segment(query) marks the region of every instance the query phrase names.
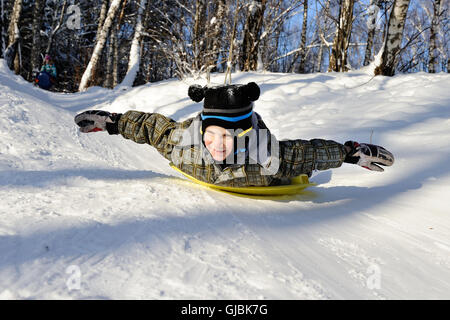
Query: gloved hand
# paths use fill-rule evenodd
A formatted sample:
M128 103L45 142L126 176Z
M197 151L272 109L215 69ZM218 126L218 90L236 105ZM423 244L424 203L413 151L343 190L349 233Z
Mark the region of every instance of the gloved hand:
M118 123L120 118L122 114L110 113L106 111L96 110L89 110L76 115L74 119L76 124L80 127L80 132L87 133L91 132L106 131L110 134L118 134Z
M370 170L381 172L385 170L378 165L391 166L394 162L394 157L392 153L388 151L383 147L371 144L362 143L360 144L356 142L352 141L348 141L344 144L348 151L347 155L344 162L349 163L356 164Z

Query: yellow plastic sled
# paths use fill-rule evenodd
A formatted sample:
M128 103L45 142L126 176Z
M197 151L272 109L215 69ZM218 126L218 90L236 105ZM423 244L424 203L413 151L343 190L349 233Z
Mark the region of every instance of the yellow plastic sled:
M172 168L181 173L194 183L207 187L220 191L237 195L244 195L267 196L272 196L293 195L301 193L306 187L317 185L314 183L309 182L308 176L304 174L291 179L291 184L287 185L274 186L256 187L233 187L221 186L207 183L199 180L185 173L178 168L173 165L171 165Z

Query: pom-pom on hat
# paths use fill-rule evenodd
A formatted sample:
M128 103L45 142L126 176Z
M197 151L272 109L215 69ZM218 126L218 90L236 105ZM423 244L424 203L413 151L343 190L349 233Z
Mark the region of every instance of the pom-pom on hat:
M253 102L259 98L260 92L259 86L254 81L247 84L224 85L212 87L202 87L199 85L190 85L188 92L189 96L193 101L198 102L204 100L203 109L201 114L202 124L202 135L206 128L211 125L216 125L228 129L241 129L245 131L251 129L252 125L251 120L253 112Z

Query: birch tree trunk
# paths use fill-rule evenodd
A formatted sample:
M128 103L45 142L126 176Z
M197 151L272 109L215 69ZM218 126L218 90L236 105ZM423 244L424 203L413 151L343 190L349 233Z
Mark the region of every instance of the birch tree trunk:
M120 47L119 35L122 23L122 19L123 19L128 0L124 0L123 4L122 2L120 13L116 20L116 27L111 30L110 36L113 41L113 45L112 68L112 82L111 87L113 88L117 86L119 82L119 45Z
M118 9L120 5L121 0L112 0L111 4L108 11L106 20L97 39L95 47L92 56L86 69L82 77L79 87L79 91L84 91L89 87L89 83L92 79L92 73L96 68L99 61L100 55L102 51L104 46L111 26Z
M111 74L111 58L108 54L108 50L110 49L110 43L105 49L104 47L102 51L99 55L99 60L103 56L107 55L107 64L105 70L105 75L103 81L103 85L106 87L111 87L111 82L108 78ZM109 6L110 0L102 0L102 3L99 15L96 36L97 34L97 38L101 33L101 31L105 22ZM98 67L93 70L92 79L96 79L98 74L101 73L99 69L103 68L100 63L96 66ZM111 43L111 38L108 42ZM108 33L110 34L113 32L111 31Z
M377 16L379 11L378 2L380 0L371 0L370 4L369 13L367 24L368 28L368 36L367 43L365 51L365 56L363 64L365 66L369 65L372 55L373 42L375 33L376 27Z
M437 47L436 40L439 27L439 20L441 4L441 0L434 0L433 7L433 15L430 32L429 55L428 69L429 73L434 73L436 72L435 67L435 65L437 61Z
M395 0L390 16L387 29L383 52L380 65L375 70L375 75L393 76L398 63L399 55L400 53L404 27L410 0Z
M111 36L113 52L112 53L112 82L111 87L114 88L119 82L119 34L118 36L119 30L111 30Z
M100 12L98 26L97 30L97 34L98 36L101 32L101 30L106 19L106 16L108 8L109 0L103 0L102 3L101 11Z
M245 26L240 58L240 67L241 71L255 71L257 68L258 59L258 55L259 39L262 27L264 14L267 0L255 0L252 1L248 10L248 14Z
M317 60L317 72L321 72L323 60L323 55L324 47L328 48L327 43L325 37L325 27L322 27L322 24L320 20L318 12L316 12L316 18L318 31L320 40L320 44L319 49ZM325 7L324 11L325 17L324 22L326 22L326 17L329 13L330 1L328 0Z
M5 11L4 0L0 0L0 30L2 57L6 56L5 55L6 49L6 20Z
M138 10L138 14L136 18L135 31L132 42L129 58L128 69L125 77L120 85L120 86L131 87L136 79L136 76L139 70L140 64L140 46L142 31L143 33L142 17L147 0L140 0L139 8Z
M348 71L347 62L347 51L351 34L353 14L354 0L342 0L339 13L339 21L333 43L331 57L330 55L329 71L343 72Z
M31 68L30 72L32 73L38 71L41 63L40 53L41 49L41 39L40 35L42 11L44 6L45 2L44 0L35 0L35 5L33 15L33 21L32 32L33 36L31 54Z
M20 18L22 10L22 0L15 0L14 4L10 18L10 22L8 30L8 45L6 49L5 56L9 67L14 70L17 75L20 71L19 44L20 40L19 23Z
M321 72L323 56L323 51L324 45L322 40L319 47L319 49L317 59L317 69L316 71L320 73Z
M305 69L306 51L306 42L307 28L308 18L307 20L308 14L308 0L304 0L304 5L303 20L301 37L300 50L299 55L300 53L300 63L297 72L302 74L305 73Z
M114 55L114 50L115 42L114 44L115 37L113 36L115 33L112 29L108 43L107 52L107 56L106 73L104 83L104 87L111 88L112 88L113 78L113 74L112 76L113 71Z

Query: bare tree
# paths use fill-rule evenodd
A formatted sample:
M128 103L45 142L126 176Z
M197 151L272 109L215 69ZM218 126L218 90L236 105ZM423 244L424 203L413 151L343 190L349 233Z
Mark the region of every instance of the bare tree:
M297 10L302 3L303 5L303 0L292 0L288 2L281 0L267 0L263 23L263 28L259 38L257 38L254 46L258 49L257 54L261 52L261 59L264 65L262 69L267 70L281 59L285 65L286 63L284 58L289 57L298 53L299 49L295 49L288 52L281 50L281 56L279 51L281 39L285 35L284 24L292 17L299 13ZM283 66L281 70L288 70L287 66ZM263 46L260 51L259 46ZM272 69L277 70L276 66ZM283 48L287 49L288 45Z
M15 0L11 15L10 20L8 31L8 45L5 53L5 57L7 61L10 68L14 70L17 75L20 71L21 61L20 63L21 58L20 49L21 51L20 42L20 33L19 22L22 10L22 0Z
M437 47L436 40L438 32L439 26L439 20L441 12L441 0L433 0L433 15L431 23L430 35L429 44L429 55L428 70L431 74L436 72L435 67L437 60Z
M6 9L5 5L4 0L0 0L0 23L1 51L1 56L4 56L6 49Z
M216 70L219 58L221 46L222 46L222 36L226 15L227 8L226 4L226 0L217 0L214 14L209 23L210 24L209 31L207 37L207 60L206 62L208 71L212 71Z
M118 76L119 44L119 35L121 23L127 1L125 0L121 5L121 12L114 17L113 23L113 27L110 28L109 35L106 48L104 48L102 52L106 54L106 66L104 69L104 74L103 85L108 88L114 88L118 83L119 74ZM101 29L106 19L107 10L103 11L103 5L102 7L99 19L99 28L97 31L98 36L101 32ZM92 77L95 78L97 73L101 71L101 65L98 65L97 69ZM110 0L104 0L103 4L104 4L109 5ZM99 34L98 30L100 30Z
M234 46L236 38L237 32L238 19L241 8L242 10L241 4L241 0L236 0L234 19L232 30L230 36L230 43L227 61L227 66L225 74L225 78L224 82L225 84L227 83L231 84L232 82L231 76L232 64L234 57Z
M193 75L197 74L193 66L192 31L193 27L187 23L195 20L195 8L190 7L188 3L181 0L161 0L152 2L152 13L148 15L148 19L146 23L144 35L146 39L148 51L147 55L150 59L147 65L153 69L151 75L152 79L159 78L155 76L159 71L159 65L164 62L167 67L165 73L167 78L174 71L179 78L183 78L187 75Z
M419 4L415 3L411 3L413 6L410 11L408 18L405 23L402 39L402 48L398 56L398 61L396 70L400 72L423 71L427 70L427 67L429 59L429 45L431 24L433 17L432 0ZM431 5L431 10L429 9L429 5Z
M121 86L126 86L131 87L136 79L136 76L139 70L141 56L140 53L140 45L142 33L143 32L142 17L147 1L148 0L140 0L135 26L135 31L130 50L129 57L128 69L126 75L121 84Z
M288 69L288 72L292 72L296 66L296 62L300 57L300 62L298 66L297 71L299 73L305 73L306 46L307 27L308 21L307 16L308 18L308 0L304 0L303 7L302 25L301 38L299 46L295 53L290 66Z
M375 75L394 76L400 53L404 27L410 0L395 0L389 19L383 51L380 65L375 68Z
M248 7L248 13L244 29L244 34L240 57L240 65L241 71L248 71L257 69L258 57L258 50L260 39L260 35L262 27L264 14L266 6L266 0L255 0L251 1Z
M378 7L379 0L371 0L370 3L368 18L367 22L368 32L367 43L365 51L365 55L363 65L366 66L369 64L372 57L372 51L376 26L377 16L380 8Z
M109 1L111 0L102 0L102 4L99 17L97 29L97 34L99 35L106 19L106 15L108 10Z
M330 28L328 22L331 16L329 12L330 10L330 0L327 0L325 7L320 10L316 10L316 19L318 31L319 43L319 47L317 59L317 71L321 73L324 53L324 48L326 48L328 53L328 50L333 45L326 40L326 36L329 31L331 31L327 29Z
M440 16L438 32L440 41L438 41L438 56L440 59L441 70L443 71L447 70L450 74L450 66L449 62L450 52L450 5L449 1L441 1L441 9L439 14Z
M55 10L53 22L54 22L48 41L46 51L45 49L45 54L49 54L51 48L53 44L54 38L57 33L63 25L63 21L66 9L67 4L67 0L64 0L63 4L61 8L61 12L59 14L59 19L57 19L58 17L58 12L59 11Z
M231 82L231 71L237 68L244 70L266 70L274 72L313 72L331 70L344 71L349 68L367 65L373 57L373 52L384 46L379 60L385 62L376 69L379 74L393 74L392 69L398 72L428 71L432 72L449 71L450 33L448 18L449 1L437 0L417 1L395 0L288 0L105 0L0 0L0 46L10 67L29 80L29 72L39 68L41 53L54 55L59 77L55 90L75 91L93 85L101 85L112 88L122 81L123 85L138 85L177 76L181 78L206 76L209 82L210 72L226 72L226 81ZM75 16L81 17L76 25Z
M347 51L349 44L352 27L353 18L353 14L354 0L342 0L341 5L339 9L339 19L333 43L332 52L330 58L329 71L334 71L339 72L348 71L347 60Z
M305 73L305 69L306 51L306 38L307 30L308 18L307 20L308 14L308 0L304 0L304 5L303 20L301 37L301 41L299 49L300 49L300 63L297 72L300 73Z
M117 38L117 33L112 30L111 29L110 35L108 40L108 44L106 49L107 51L107 61L105 71L104 87L111 88L113 87L113 70L115 70L115 68L113 68L114 60L114 49L116 44Z
M120 61L119 55L120 40L119 36L122 23L125 14L125 10L128 0L124 0L121 6L122 6L120 13L117 19L116 28L114 28L110 31L111 33L111 37L114 37L113 46L113 51L112 76L112 87L114 87L118 85L119 81L119 59Z
M195 13L194 17L192 46L193 48L193 60L194 68L197 72L201 70L205 67L204 58L205 51L206 45L206 39L204 39L206 31L206 4L204 0L195 0Z
M33 14L33 19L32 32L33 36L31 54L31 73L38 71L40 66L41 60L40 54L41 48L41 36L40 36L42 16L42 11L44 7L44 0L35 0L35 4Z
M100 55L102 51L106 41L112 23L120 5L121 0L112 0L112 1L107 14L107 17L103 26L100 33L97 38L95 48L88 65L82 77L79 87L79 91L83 91L87 89L92 78L93 70L95 70L99 61Z
M114 42L114 37L112 36L113 32L110 30L110 36L105 48L103 49L103 53L107 52L106 53L107 59L106 67L104 68L105 74L103 85L106 87L111 87L112 81L112 73L113 53L112 46ZM101 5L100 13L99 14L97 26L97 30L96 35L100 35L102 29L105 21L109 6L110 0L102 0ZM96 78L96 76L99 72L99 68L102 66L99 64L94 72L93 78Z

